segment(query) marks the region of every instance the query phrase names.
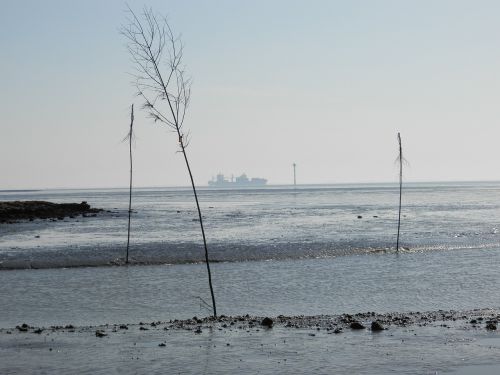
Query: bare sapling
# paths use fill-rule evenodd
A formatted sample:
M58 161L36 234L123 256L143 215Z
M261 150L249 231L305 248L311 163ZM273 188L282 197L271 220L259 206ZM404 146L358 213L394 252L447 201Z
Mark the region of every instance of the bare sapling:
M212 301L213 317L217 316L216 307L209 260L208 250L201 211L194 179L186 149L189 143L188 135L184 130L184 121L189 103L191 91L191 81L186 75L183 60L183 45L179 36L174 34L166 18L156 15L151 9L145 8L139 17L128 7L129 14L128 25L122 28L122 33L128 41L127 47L136 71L134 75L134 84L137 89L137 95L143 99L144 103L143 108L154 122L163 124L175 133L187 170L191 184L198 213L198 217L203 241L208 279Z
M130 126L129 131L127 135L124 140L128 140L129 144L129 157L130 165L129 188L129 195L128 218L128 226L127 237L126 258L125 263L128 264L129 262L129 254L130 238L131 224L132 202L132 195L133 173L133 168L132 147L133 135L134 111L134 107L132 103L131 107L131 111Z
M398 219L397 240L396 247L396 251L399 252L400 229L401 221L402 198L403 175L403 164L407 163L403 156L402 145L401 137L398 131L397 140L398 138L399 152L396 161L399 167L399 202Z

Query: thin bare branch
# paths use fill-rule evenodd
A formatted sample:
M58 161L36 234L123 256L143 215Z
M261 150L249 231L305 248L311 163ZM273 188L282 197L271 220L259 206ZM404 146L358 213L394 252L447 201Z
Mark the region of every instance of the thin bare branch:
M143 102L142 108L155 123L159 122L177 133L180 151L183 155L188 172L198 212L201 232L204 246L209 285L212 299L213 315L217 315L208 254L208 250L202 216L193 175L191 169L186 152L186 148L189 144L189 132L185 135L183 128L191 93L191 80L187 78L182 64L184 47L179 36L175 36L166 18L157 15L149 8L144 8L140 18L135 13L128 5L128 25L123 27L121 32L128 42L128 50L136 73L131 75L136 79L134 84L137 89L137 96L142 98Z

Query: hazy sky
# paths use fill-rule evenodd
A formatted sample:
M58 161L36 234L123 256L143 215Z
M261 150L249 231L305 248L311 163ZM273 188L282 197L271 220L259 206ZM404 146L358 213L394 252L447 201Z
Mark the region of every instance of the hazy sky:
M297 162L298 183L375 182L396 181L397 132L401 131L406 157L411 165L405 176L410 181L454 180L500 180L500 21L500 1L457 0L275 1L211 1L129 1L131 7L139 12L144 4L169 17L172 28L183 35L186 68L193 79L192 100L185 126L191 131L192 140L188 150L197 183L203 185L218 172L268 178L271 184L292 183L292 162ZM121 141L128 131L130 104L141 105L130 82L132 67L119 27L126 22L125 2L112 0L50 1L0 1L0 189L62 187L105 187L128 186L128 147ZM135 181L136 186L177 186L189 183L174 134L138 114L136 118Z

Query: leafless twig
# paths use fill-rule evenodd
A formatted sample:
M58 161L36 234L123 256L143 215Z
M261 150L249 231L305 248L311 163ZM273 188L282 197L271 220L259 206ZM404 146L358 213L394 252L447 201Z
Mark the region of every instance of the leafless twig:
M183 126L190 100L191 90L191 79L187 76L183 62L183 45L180 37L174 34L166 18L156 15L151 9L145 8L139 17L128 7L128 25L123 27L121 32L128 41L127 47L135 69L134 78L134 85L137 89L137 95L144 100L143 108L154 122L163 124L176 133L178 140L180 151L183 155L190 180L198 212L205 253L209 285L212 299L213 316L217 316L206 239L201 211L198 199L195 183L186 151L188 143L187 136L184 132Z

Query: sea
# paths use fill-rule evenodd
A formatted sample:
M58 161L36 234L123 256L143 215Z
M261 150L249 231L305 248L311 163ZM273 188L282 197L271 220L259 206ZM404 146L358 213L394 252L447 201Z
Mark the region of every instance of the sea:
M406 183L403 192L399 252L396 248L399 193L398 184L351 184L280 186L240 189L198 188L207 241L218 314L253 314L261 316L334 314L364 312L418 311L500 307L500 182L449 182L444 183ZM0 226L0 328L13 327L23 321L37 325L130 323L211 315L210 299L200 226L192 191L188 188L138 188L133 191L129 266L123 265L126 250L128 214L128 189L94 189L11 191L0 192L0 200L42 200L60 203L85 201L103 211L95 216L28 221Z

